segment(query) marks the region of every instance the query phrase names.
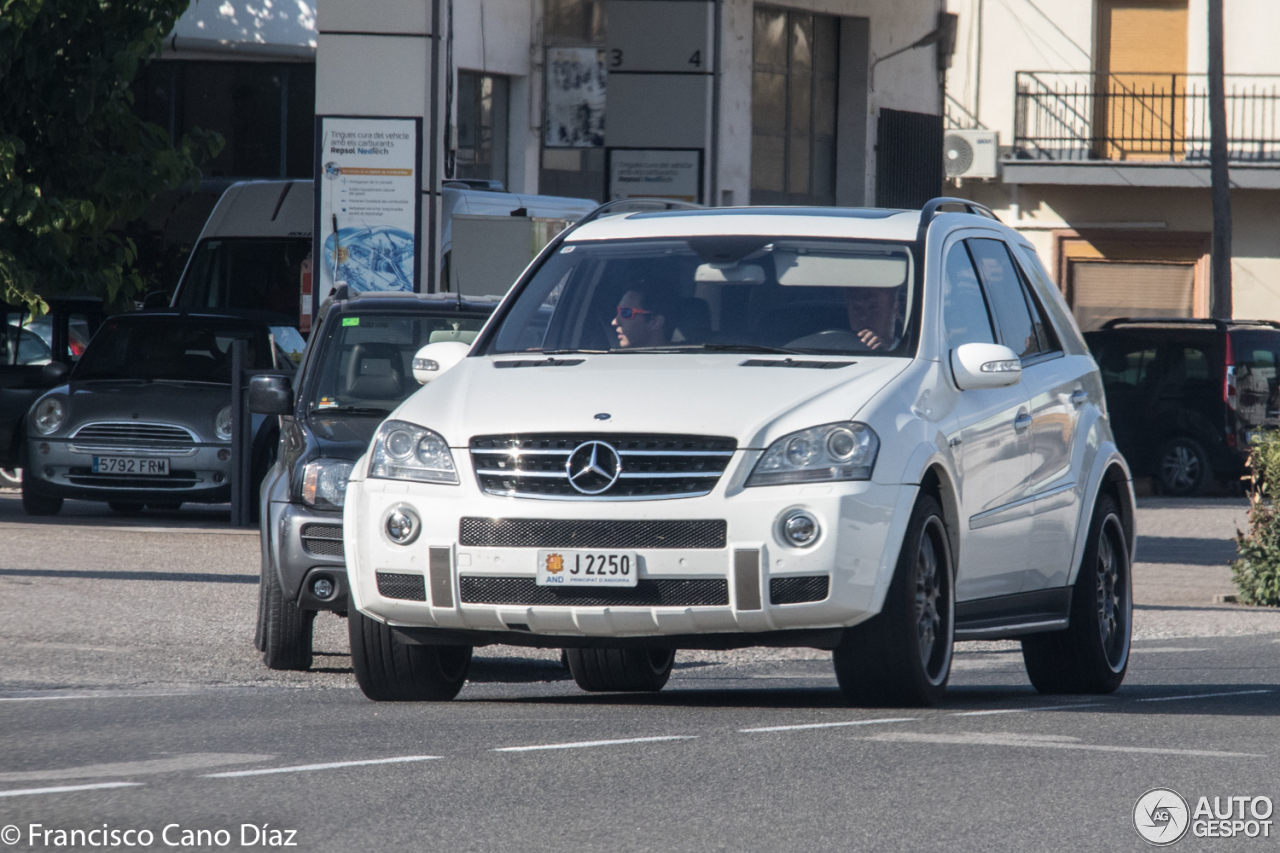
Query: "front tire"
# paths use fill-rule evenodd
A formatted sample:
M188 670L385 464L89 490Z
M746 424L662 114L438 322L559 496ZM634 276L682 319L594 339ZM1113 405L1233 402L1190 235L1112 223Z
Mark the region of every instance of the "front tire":
M32 516L53 516L59 513L63 505L63 498L43 496L34 491L31 485L31 478L24 478L22 482L22 501L25 514Z
M589 692L656 692L661 690L668 681L674 664L675 652L670 649L614 649L573 648L562 650L573 678L580 688Z
M1131 638L1132 614L1132 590L1128 546L1117 503L1110 495L1100 497L1095 508L1084 558L1073 589L1069 625L1065 631L1027 636L1021 642L1028 677L1039 692L1047 694L1108 694L1118 689L1126 674Z
M841 691L849 704L872 706L933 706L942 698L949 676L954 640L954 610L953 561L942 509L933 497L926 495L919 497L908 525L898 564L881 612L870 620L845 631L840 645L833 652L833 662Z
M349 613L348 622L352 661L358 684L368 699L376 701L447 701L455 698L465 683L472 657L472 646L420 645L406 642L389 627L366 616L353 608Z
M298 607L297 603L286 599L274 562L264 558L262 564L259 620L261 648L264 662L269 669L301 671L310 669L313 661L313 628L316 612Z

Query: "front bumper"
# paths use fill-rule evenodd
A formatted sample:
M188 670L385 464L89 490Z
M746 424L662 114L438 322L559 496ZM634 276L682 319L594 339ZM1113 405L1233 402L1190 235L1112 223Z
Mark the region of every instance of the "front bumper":
M122 448L90 450L76 447L69 440L43 439L33 436L29 438L25 477L31 480L29 487L41 495L79 500L172 503L224 503L230 501L230 472L229 444L201 444L168 452ZM169 459L170 474L166 476L95 474L92 470L94 456L113 456ZM225 460L218 458L221 451L229 457Z
M348 586L342 534L343 517L339 513L318 511L302 504L272 501L269 506L272 536L271 554L286 598L307 610L344 611L348 609ZM335 589L328 598L319 598L314 591L315 581L322 577L330 581Z
M724 482L705 497L646 501L555 501L497 497L484 494L464 474L461 486L439 486L374 479L352 480L347 489L344 532L352 604L364 613L425 642L512 642L527 645L608 645L615 638L665 638L691 646L694 636L731 635L796 632L795 645L824 645L806 634L856 624L879 612L917 490L916 486L860 482L726 489ZM653 522L724 521L724 535L721 547L665 547L660 539L637 545L639 591L573 602L534 585L538 544L518 537L513 543L477 544L476 530L491 520L535 519L553 522L649 521ZM784 513L804 507L819 520L823 532L809 548L792 547L781 541L777 524ZM410 546L395 545L385 534L385 517L398 505L410 506L422 520L422 532ZM822 592L819 599L795 589Z

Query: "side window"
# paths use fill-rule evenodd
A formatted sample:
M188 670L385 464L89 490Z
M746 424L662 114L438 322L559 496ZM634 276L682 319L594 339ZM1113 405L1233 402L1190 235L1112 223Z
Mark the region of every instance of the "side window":
M1117 343L1107 344L1099 356L1099 367L1104 386L1108 393L1117 392L1134 392L1147 384L1154 368L1157 350L1153 347L1145 348L1141 345Z
M1177 345L1169 345L1165 369L1161 378L1161 393L1165 396L1190 395L1199 396L1216 391L1216 383L1211 378L1210 361L1205 351L1195 346Z
M1001 336L1001 342L1021 357L1032 356L1042 351L1040 337L1032 317L1022 282L1016 271L1006 246L1000 240L981 238L966 240L979 270L988 295L992 301Z
M988 306L971 259L963 242L957 242L948 253L944 269L943 290L943 314L948 351L967 343L995 343L995 338L991 323Z

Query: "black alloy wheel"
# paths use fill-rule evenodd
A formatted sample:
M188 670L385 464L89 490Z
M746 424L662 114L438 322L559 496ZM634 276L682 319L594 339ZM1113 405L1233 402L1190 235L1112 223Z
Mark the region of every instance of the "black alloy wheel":
M1183 437L1168 442L1159 452L1156 475L1159 487L1163 494L1171 496L1188 496L1200 494L1211 480L1212 472L1207 456L1202 446L1192 439Z

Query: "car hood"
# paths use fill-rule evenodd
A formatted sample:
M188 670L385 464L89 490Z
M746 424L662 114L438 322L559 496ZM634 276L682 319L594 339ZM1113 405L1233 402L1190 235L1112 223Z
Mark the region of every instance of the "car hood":
M214 435L214 420L218 410L231 402L229 385L196 383L120 381L74 382L54 391L66 394L68 402L66 419L59 435L72 433L85 424L105 421L159 423L183 426L194 432L201 441L223 443Z
M741 448L762 448L781 435L813 425L851 419L868 400L911 363L911 359L879 357L848 358L796 357L792 362L846 365L827 369L748 365L785 362L785 356L730 354L623 354L566 356L556 362L581 361L575 364L499 368L494 365L519 360L519 356L468 358L404 402L391 417L416 423L441 433L452 447L465 447L472 436L487 434L569 432L694 434L734 437ZM547 359L529 355L526 364Z
M384 419L376 416L327 416L312 413L308 418L306 423L318 447L318 455L327 458L356 460L364 453L376 429Z

